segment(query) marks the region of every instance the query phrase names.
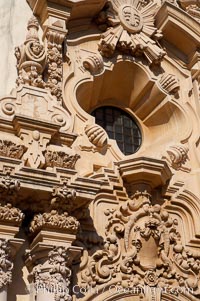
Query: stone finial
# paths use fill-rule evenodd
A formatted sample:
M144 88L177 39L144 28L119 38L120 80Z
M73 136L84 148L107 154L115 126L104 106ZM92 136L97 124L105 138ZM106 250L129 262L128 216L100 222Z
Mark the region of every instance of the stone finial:
M34 16L33 16L29 19L27 27L28 32L27 34L25 43L27 43L29 41L35 40L39 41L38 32L39 28L39 24L36 17Z
M17 59L17 63L18 77L17 82L16 80L17 85L24 84L37 87L44 88L45 84L42 78L42 74L45 67L46 57L44 46L40 43L38 35L39 24L36 18L32 17L29 21L27 26L28 32L24 44L19 47L15 47L15 55Z

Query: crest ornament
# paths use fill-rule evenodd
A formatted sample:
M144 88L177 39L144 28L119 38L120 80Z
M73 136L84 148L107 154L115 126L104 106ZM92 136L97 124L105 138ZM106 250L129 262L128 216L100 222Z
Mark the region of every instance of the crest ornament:
M129 32L134 33L140 32L143 26L143 23L142 16L138 10L134 7L131 5L123 5L119 7L119 14L120 20L122 24Z
M119 0L115 1L112 1L104 14L100 13L95 22L98 24L100 29L106 29L105 33L103 33L99 44L99 50L102 55L106 57L111 57L117 49L121 52L127 54L134 56L139 56L144 55L150 64L159 64L164 56L166 52L157 45L157 40L162 38L162 34L156 28L154 24L154 18L156 11L156 3L153 1L131 0Z

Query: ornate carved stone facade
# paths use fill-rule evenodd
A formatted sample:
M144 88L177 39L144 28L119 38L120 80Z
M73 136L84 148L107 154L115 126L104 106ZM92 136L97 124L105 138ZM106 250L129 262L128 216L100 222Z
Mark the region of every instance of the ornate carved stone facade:
M199 224L200 182L200 101L200 62L199 48L200 30L199 1L119 0L66 0L27 0L31 17L26 26L20 28L25 38L12 50L16 57L17 78L11 94L0 98L0 301L87 301L141 300L146 301L197 301L200 297L200 228Z

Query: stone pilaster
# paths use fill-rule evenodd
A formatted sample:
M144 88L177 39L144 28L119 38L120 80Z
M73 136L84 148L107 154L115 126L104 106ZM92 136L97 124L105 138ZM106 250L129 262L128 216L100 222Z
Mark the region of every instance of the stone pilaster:
M20 182L17 180L12 178L9 170L6 175L0 179L0 301L7 301L7 293L8 287L12 280L13 261L16 253L23 243L23 239L14 238L19 231L19 227L23 219L24 215L20 209L14 207L20 188Z
M76 190L68 189L66 181L62 187L57 187L53 189L52 198L50 201L49 208L44 214L36 214L31 224L30 230L34 236L33 241L26 255L26 264L30 272L29 277L30 284L32 288L32 299L38 301L57 301L62 300L67 301L71 301L70 291L71 267L72 261L79 257L81 254L81 248L72 246L72 242L75 240L79 227L79 223L76 218L70 215L74 205L73 204L76 197Z

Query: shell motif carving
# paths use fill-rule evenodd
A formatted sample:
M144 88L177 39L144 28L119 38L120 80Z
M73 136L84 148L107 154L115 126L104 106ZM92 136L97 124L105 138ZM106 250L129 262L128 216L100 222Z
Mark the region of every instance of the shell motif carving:
M96 125L87 125L85 129L85 132L88 137L89 140L94 146L102 148L103 147L107 144L107 142L108 138L106 133L103 128L95 124Z

